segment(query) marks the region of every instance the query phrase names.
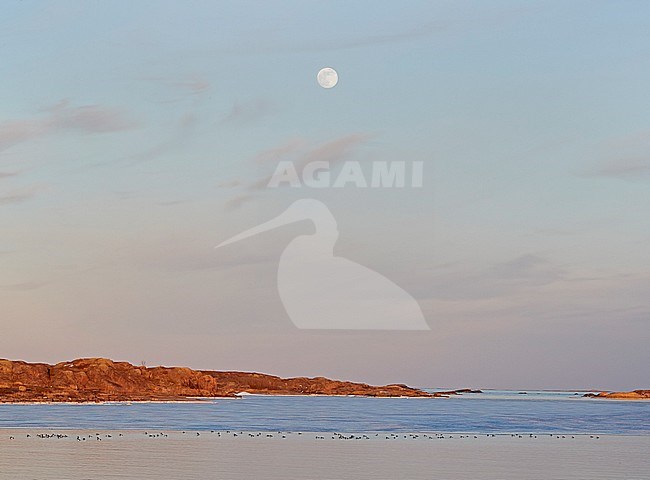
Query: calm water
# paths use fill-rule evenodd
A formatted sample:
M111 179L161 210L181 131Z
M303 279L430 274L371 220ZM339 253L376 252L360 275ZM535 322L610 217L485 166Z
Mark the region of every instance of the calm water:
M529 392L524 396L517 392L493 391L483 394L468 395L447 399L384 399L348 397L281 397L247 396L241 399L207 401L200 403L70 405L0 405L0 428L102 429L107 430L132 429L199 430L299 431L323 432L330 431L365 432L387 431L392 432L477 432L488 433L533 432L538 433L551 432L650 435L650 402L591 400L569 393Z
M314 435L292 433L284 438L276 434L272 438L243 435L219 435L206 432L199 436L170 432L165 438L150 438L142 432L128 431L122 437L101 435L104 441L97 441L92 434L84 441L76 440L76 431L64 440L27 437L24 430L14 432L2 430L0 434L0 480L42 479L91 480L119 479L124 480L227 480L240 479L271 480L332 480L336 479L375 480L406 479L410 480L453 479L511 480L572 479L606 480L617 479L649 479L650 464L647 453L650 449L650 436L568 436L564 439L547 435L532 437L454 435L444 439L411 438L387 439L370 436L368 440L315 439Z

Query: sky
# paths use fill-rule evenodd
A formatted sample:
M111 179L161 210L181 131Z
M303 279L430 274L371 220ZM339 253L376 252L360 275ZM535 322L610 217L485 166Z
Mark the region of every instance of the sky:
M374 383L405 383L416 386L495 388L650 388L650 148L650 4L642 1L521 1L466 2L426 1L57 2L9 1L0 12L0 358L52 362L100 356L150 365L179 365L207 369L256 371L286 376L321 376ZM334 254L375 271L406 291L418 302L430 330L300 329L290 319L278 293L277 274L282 252L294 238L315 234L313 223L300 221L215 250L222 241L274 217L302 197L325 203L336 220L339 234ZM423 162L421 188L266 188L266 181L281 160L303 165L310 161L330 161L334 178L347 162L357 162L367 173L374 162ZM326 65L339 71L339 85L325 90L316 83L316 73Z

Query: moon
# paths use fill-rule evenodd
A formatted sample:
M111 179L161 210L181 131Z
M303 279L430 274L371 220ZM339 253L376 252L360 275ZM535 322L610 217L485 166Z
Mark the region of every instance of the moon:
M320 86L324 88L328 89L332 88L337 85L338 81L338 74L334 69L329 67L325 67L320 70L317 75L317 81Z

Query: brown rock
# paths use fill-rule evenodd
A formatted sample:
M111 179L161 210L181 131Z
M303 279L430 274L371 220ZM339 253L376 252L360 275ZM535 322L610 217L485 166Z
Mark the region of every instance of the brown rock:
M584 395L584 397L598 398L617 399L624 399L637 400L650 399L650 390L636 390L629 392L601 392L596 394L590 393Z
M322 377L310 378L303 377L284 379L274 376L256 373L205 371L198 371L180 367L138 367L125 362L117 362L102 358L87 358L51 365L18 361L0 360L0 402L74 401L79 402L161 400L185 400L191 397L231 397L243 392L255 394L312 395L350 395L388 397L404 396L411 397L430 397L437 396L403 385L372 386L365 384L331 380Z
M472 394L479 393L483 393L482 390L465 388L464 389L460 389L447 391L442 391L436 392L436 395L443 396L457 395L461 395L467 393Z

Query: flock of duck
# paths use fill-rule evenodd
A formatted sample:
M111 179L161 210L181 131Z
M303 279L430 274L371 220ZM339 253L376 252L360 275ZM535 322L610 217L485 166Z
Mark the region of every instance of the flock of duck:
M418 440L469 439L505 437L537 439L538 437L554 437L558 439L574 439L578 437L584 437L588 435L544 434L478 434L406 433L347 434L335 432L318 434L298 432L255 432L233 431L229 430L223 431L209 430L211 431L182 431L173 433L183 436L190 436L197 437L208 435L217 437L270 438L278 438L285 439L291 436L302 436L319 440L329 439L334 440ZM122 433L102 433L71 435L60 433L41 433L34 435L27 433L24 438L53 439L58 440L73 439L79 442L108 440L126 436ZM160 438L168 438L170 433L146 431L142 434L149 439ZM589 439L600 439L599 435L589 435ZM134 432L129 432L129 436L143 436ZM9 436L9 440L16 440L16 434Z

